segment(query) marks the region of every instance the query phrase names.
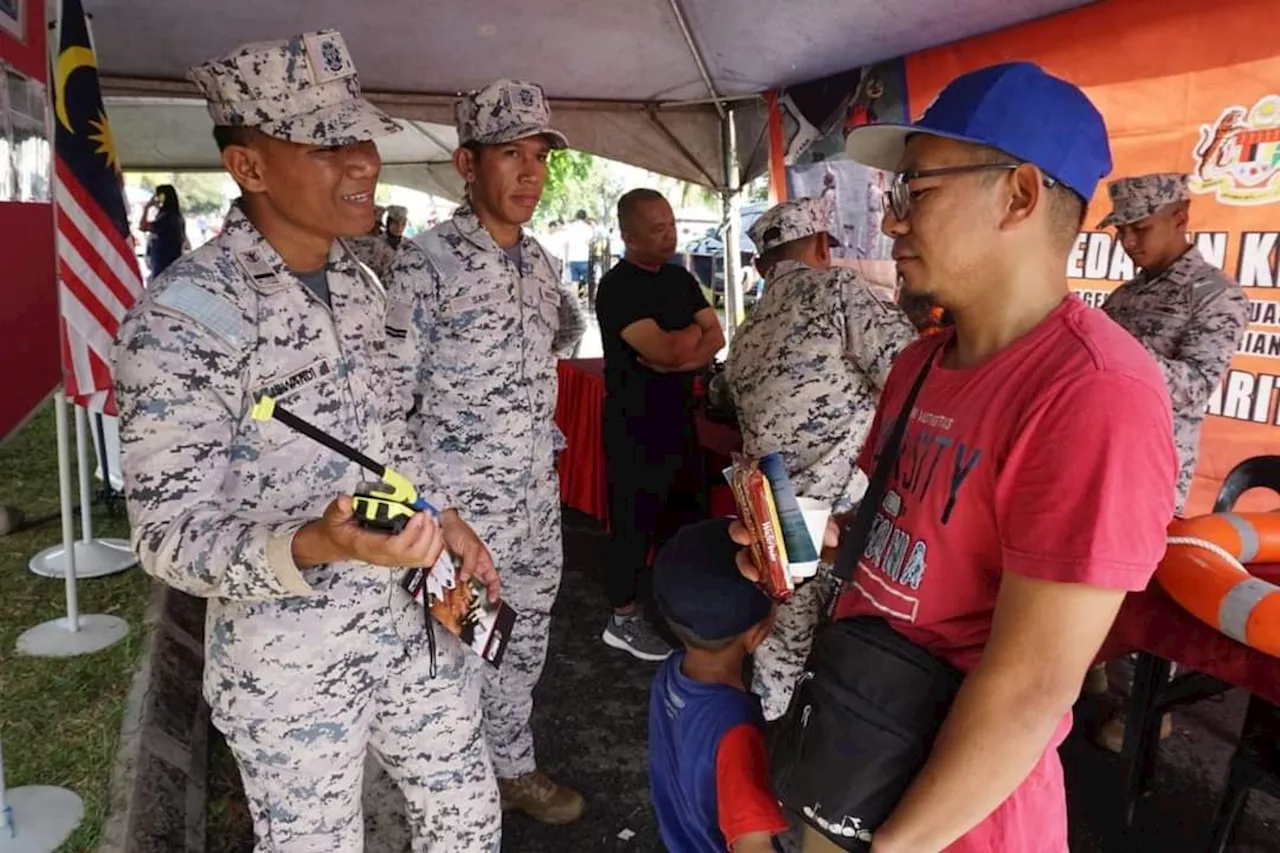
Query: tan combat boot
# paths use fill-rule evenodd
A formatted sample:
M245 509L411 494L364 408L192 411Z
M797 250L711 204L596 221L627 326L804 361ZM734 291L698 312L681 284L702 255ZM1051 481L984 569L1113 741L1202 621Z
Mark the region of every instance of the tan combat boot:
M498 779L503 811L514 809L522 811L540 823L555 825L571 823L580 817L584 808L584 800L579 793L570 788L557 784L539 770L514 779Z

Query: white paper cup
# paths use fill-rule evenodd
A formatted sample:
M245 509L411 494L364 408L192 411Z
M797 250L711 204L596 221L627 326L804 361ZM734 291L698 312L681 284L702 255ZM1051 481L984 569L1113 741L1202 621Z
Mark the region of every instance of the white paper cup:
M812 498L798 497L797 501L816 551L821 555L828 521L831 515L831 508L829 504ZM807 562L790 562L788 568L789 573L794 580L801 580L813 577L817 572L820 560Z

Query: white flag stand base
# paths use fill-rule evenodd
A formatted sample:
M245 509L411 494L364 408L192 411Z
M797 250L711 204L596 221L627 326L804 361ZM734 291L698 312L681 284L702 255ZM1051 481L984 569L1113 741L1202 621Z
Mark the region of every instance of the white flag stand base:
M84 807L80 797L66 789L48 786L26 786L6 791L5 798L10 806L9 825L0 829L0 853L54 853L83 820Z
M18 640L17 649L20 654L37 657L66 658L100 651L109 647L127 636L129 629L128 623L117 617L99 614L83 614L78 617L78 629L73 631L67 618L55 619L36 626L23 633Z
M75 575L77 579L102 577L122 572L137 564L137 558L127 540L99 538L76 541L74 547ZM63 579L66 575L66 553L64 545L60 544L42 550L29 561L29 568L34 574L50 578Z
M89 500L82 476L82 511L86 522L83 541L75 542L72 512L71 470L66 403L61 390L54 397L55 418L58 442L59 487L62 522L62 546L47 550L36 558L57 550L59 561L65 566L63 575L66 603L66 618L49 621L30 629L19 637L17 648L20 654L43 657L63 658L100 651L123 639L129 632L128 623L117 617L98 614L80 614L77 587L81 546L95 543L89 522ZM82 439L84 419L83 409L77 408L77 437ZM81 457L81 472L86 471L84 441L78 441Z

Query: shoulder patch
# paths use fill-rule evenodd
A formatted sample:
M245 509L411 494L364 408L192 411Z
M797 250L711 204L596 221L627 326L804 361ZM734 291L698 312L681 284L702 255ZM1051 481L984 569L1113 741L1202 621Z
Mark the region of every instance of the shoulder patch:
M193 282L181 279L170 283L154 297L154 303L188 317L204 326L210 331L231 345L238 346L244 341L242 313L226 298L211 293Z
M428 258L438 275L444 280L450 280L456 277L460 270L460 265L452 252L435 231L429 231L418 237L416 241Z

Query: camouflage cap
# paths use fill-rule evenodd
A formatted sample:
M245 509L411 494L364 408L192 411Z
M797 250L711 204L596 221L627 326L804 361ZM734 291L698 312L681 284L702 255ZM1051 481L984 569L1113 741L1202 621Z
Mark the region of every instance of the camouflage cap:
M246 44L221 57L191 68L187 75L208 100L208 111L216 125L253 127L270 136L302 144L333 146L365 141L399 132L402 128L396 122L362 98L357 72L341 34L334 30L320 30L284 40Z
M408 219L408 213L407 208L401 205L391 205L386 208L386 215L388 220L399 220L403 221Z
M766 211L748 230L748 235L756 245L758 252L762 254L787 243L815 234L824 232L828 234L831 246L840 246L839 242L831 232L831 210L829 201L824 197L814 198L801 198L781 203Z
M1147 218L1166 205L1188 200L1190 196L1187 184L1189 175L1181 173L1157 173L1142 176L1119 179L1109 183L1108 190L1113 206L1112 212L1098 224L1100 228L1125 225Z
M500 79L482 88L463 95L455 104L455 123L460 145L474 142L482 145L501 144L537 135L544 135L553 149L568 148L568 141L565 135L550 126L551 114L542 87L536 84L505 79Z

